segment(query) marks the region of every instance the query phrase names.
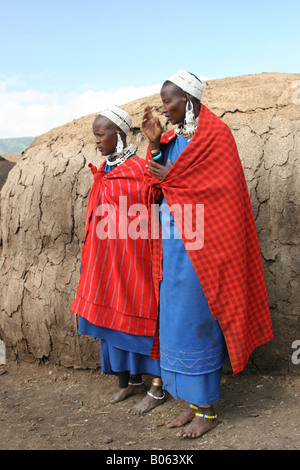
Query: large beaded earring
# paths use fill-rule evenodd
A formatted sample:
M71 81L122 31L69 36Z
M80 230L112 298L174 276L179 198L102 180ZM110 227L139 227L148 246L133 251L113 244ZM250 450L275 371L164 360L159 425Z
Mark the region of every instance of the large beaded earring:
M119 132L117 134L117 140L116 153L118 154L122 154L124 147L124 145Z
M193 105L192 101L188 99L186 105L185 121L184 126L187 133L188 134L192 134L195 130L195 126L196 122L195 118Z

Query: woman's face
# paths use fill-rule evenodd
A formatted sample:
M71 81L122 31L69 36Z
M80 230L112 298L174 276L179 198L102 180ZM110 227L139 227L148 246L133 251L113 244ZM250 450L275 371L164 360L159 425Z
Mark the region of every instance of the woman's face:
M103 156L107 156L113 154L115 151L117 143L117 132L111 122L106 118L102 116L98 116L95 120L93 124L93 132L95 137L97 148L99 149Z
M184 121L186 109L186 105L187 99L185 94L178 93L178 88L171 83L163 86L160 93L163 105L162 112L173 125L182 123Z

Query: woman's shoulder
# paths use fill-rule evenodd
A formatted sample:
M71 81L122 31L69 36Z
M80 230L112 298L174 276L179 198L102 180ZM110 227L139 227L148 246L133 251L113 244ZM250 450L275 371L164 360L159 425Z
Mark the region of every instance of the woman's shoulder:
M142 166L145 166L146 163L144 158L141 157L135 154L129 159L130 162L131 160L134 164Z
M161 140L161 144L166 144L170 142L174 137L176 137L175 129L171 129L162 135Z
M132 172L133 171L137 176L139 173L143 174L144 172L145 167L146 163L145 159L135 154L134 154L127 160L124 163L128 169Z

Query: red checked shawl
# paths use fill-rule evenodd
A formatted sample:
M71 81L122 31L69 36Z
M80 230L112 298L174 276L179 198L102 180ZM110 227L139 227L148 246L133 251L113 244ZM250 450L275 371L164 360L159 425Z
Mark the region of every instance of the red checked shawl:
M219 323L225 338L234 374L242 371L252 351L258 346L272 339L273 335L266 289L255 223L248 191L242 167L235 142L231 132L227 125L205 107L201 105L198 127L191 141L161 181L145 170L144 199L148 207L149 216L151 205L159 202L163 192L169 206L177 203L183 208L183 204L204 204L204 244L202 249L194 250L187 250L209 304L212 314ZM150 240L155 288L157 299L159 298L159 282L162 278L162 238ZM162 136L161 143L162 149L176 136L173 130ZM156 344L153 348L153 355L158 349L158 335L156 335ZM183 233L182 239L186 247L187 240ZM152 159L149 148L147 158ZM178 227L178 221L174 212L175 221ZM195 229L195 217L192 224Z
M99 171L93 164L89 165L94 177L94 182L91 188L87 209L85 235L82 252L81 275L76 297L71 307L71 311L81 316L96 325L136 335L152 336L155 334L158 312L152 277L150 258L150 250L148 238L141 238L134 239L117 230L115 239L111 238L101 239L97 236L100 220L107 220L107 212L102 212L102 216L96 214L96 208L103 204L109 204L116 212L116 225L120 216L119 197L127 198L127 204L126 215L128 215L128 209L131 205L142 203L142 186L144 173L145 161L138 157L134 156L106 174L104 170L105 162L100 166ZM128 225L136 217L128 217L127 221ZM103 231L107 231L107 224L103 223Z

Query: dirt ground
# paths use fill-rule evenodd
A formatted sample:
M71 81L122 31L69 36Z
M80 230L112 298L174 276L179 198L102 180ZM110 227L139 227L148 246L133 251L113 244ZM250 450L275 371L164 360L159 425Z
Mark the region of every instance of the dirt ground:
M117 382L116 377L104 375L101 371L69 369L48 364L41 365L24 363L18 366L14 361L0 366L0 450L109 450L113 451L148 450L154 451L165 450L189 451L210 450L299 450L300 434L300 376L225 375L222 380L222 400L215 406L220 422L218 426L200 438L193 440L186 440L176 437L177 430L168 428L163 424L169 416L176 414L185 408L186 404L181 401L175 401L169 394L165 403L143 416L133 416L128 411L142 396L136 396L114 405L109 404L110 397L116 392ZM148 386L150 378L145 378Z

